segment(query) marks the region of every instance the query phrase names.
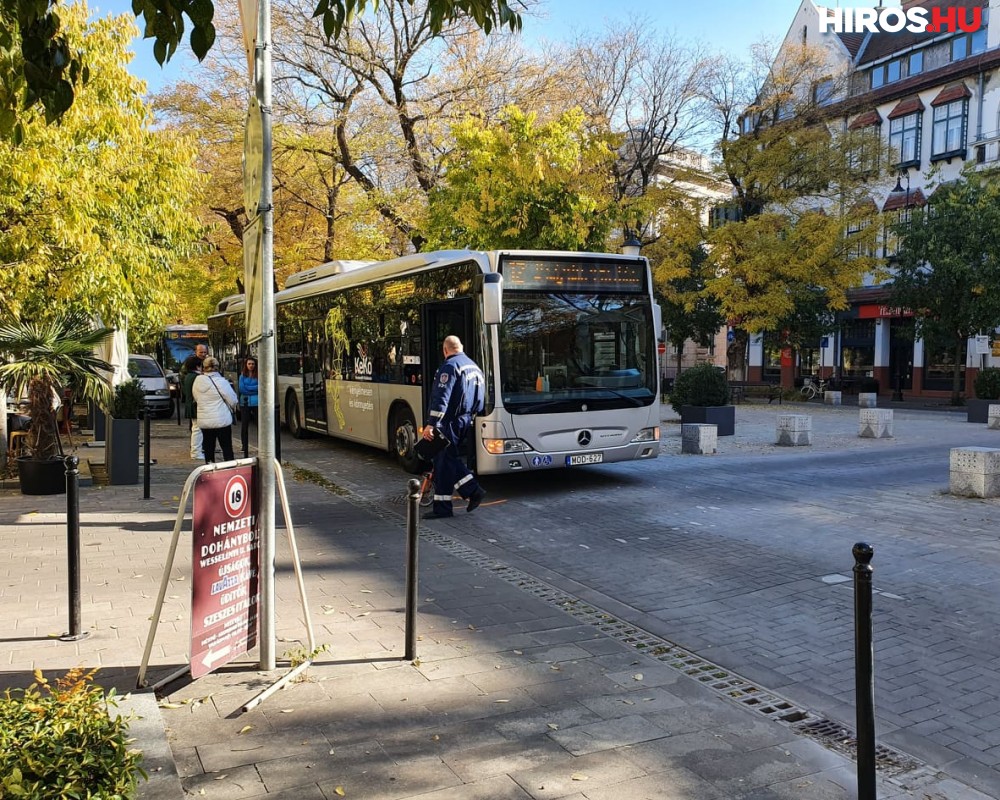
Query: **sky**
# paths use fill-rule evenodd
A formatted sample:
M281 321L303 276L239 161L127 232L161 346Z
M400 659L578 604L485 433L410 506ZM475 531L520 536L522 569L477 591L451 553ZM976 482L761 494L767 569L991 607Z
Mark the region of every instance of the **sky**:
M523 35L530 44L545 40L568 41L575 33L598 32L611 20L622 19L648 20L650 26L661 31L670 31L690 42L703 44L707 53L724 51L741 55L746 54L752 44L764 38L779 39L784 37L801 0L648 0L541 0L542 17L525 17ZM134 43L136 57L131 64L131 72L147 81L149 90L155 92L164 86L184 78L197 80L198 68L185 42L165 69L161 69L152 56L152 41L137 38ZM89 0L95 15L131 13L131 0ZM844 6L873 6L876 0L844 0ZM840 5L839 0L827 0L827 5Z

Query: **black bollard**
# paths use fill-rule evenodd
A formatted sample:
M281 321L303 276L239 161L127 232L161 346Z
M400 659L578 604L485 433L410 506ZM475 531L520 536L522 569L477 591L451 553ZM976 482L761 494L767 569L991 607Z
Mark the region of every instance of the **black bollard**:
M275 458L280 464L281 460L281 425L279 409L275 407L274 416L274 438Z
M144 479L144 491L143 495L144 499L150 499L150 478L151 472L150 467L151 463L150 456L150 432L151 428L150 423L150 413L148 409L143 409L143 438L144 450L143 457Z
M855 610L856 690L857 750L858 774L858 800L876 800L876 754L875 731L872 616L872 580L873 568L870 563L875 553L871 545L862 542L854 545L852 552L854 556Z
M64 458L66 469L68 568L69 596L69 631L59 638L63 641L76 641L84 638L89 634L81 631L80 541L79 496L79 458L73 454Z
M405 660L412 661L416 660L416 615L418 595L418 522L420 491L420 482L416 479L410 479L408 483L407 524L406 604L405 609Z

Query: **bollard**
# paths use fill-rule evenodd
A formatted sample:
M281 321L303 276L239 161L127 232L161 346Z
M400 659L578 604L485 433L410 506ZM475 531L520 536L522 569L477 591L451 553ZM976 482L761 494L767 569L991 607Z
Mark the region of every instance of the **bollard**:
M150 414L148 409L144 409L143 414L143 432L144 452L143 456L144 478L144 491L143 495L144 499L150 499L150 477L151 473L150 468L151 463L150 454L151 445L150 442Z
M80 542L79 495L79 457L72 455L64 457L66 469L68 569L69 597L69 631L58 638L63 641L76 641L87 637L88 633L81 630Z
M405 634L405 660L412 661L416 660L416 618L418 583L417 575L418 563L418 522L420 491L420 482L416 479L410 479L408 483L407 510L407 556L406 579Z
M876 759L872 625L872 560L874 551L871 545L862 542L854 545L852 550L855 560L854 573L855 593L856 705L857 739L858 800L876 800Z
M274 414L274 434L275 456L276 462L281 463L281 425L279 409L276 406ZM258 417L258 424L259 422L259 415Z

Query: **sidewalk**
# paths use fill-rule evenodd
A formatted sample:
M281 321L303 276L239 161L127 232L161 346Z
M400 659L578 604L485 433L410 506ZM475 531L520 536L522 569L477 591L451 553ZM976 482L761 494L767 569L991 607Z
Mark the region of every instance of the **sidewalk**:
M182 678L155 708L147 695L135 695L146 718L138 745L154 754L164 730L173 756L158 760L143 796L221 798L420 800L651 800L724 798L822 800L857 797L855 763L780 722L780 698L755 696L756 688L565 594L429 526L421 530L417 662L403 662L405 504L392 513L294 476L285 470L316 639L329 646L304 678L245 714L239 709L288 669L262 674L253 655L194 682ZM65 497L24 497L8 482L0 490L0 687L28 685L34 668L56 675L76 665L100 666L99 680L125 694L134 688L183 482L196 463L187 458L186 426L154 422L152 500L142 500L142 486L81 488L83 624L90 637L71 644L54 638L67 629ZM150 678L156 680L186 663L190 633L190 524L180 543L153 653ZM293 658L305 649L305 633L283 528L279 528L276 590L278 659ZM880 782L880 799L983 800L986 796L922 768Z

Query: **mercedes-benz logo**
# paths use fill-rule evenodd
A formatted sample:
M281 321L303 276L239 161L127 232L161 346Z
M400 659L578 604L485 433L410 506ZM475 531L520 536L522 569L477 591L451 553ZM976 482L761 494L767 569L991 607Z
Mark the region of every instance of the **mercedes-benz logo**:
M585 447L590 444L592 439L592 433L588 430L582 430L578 435L577 439L578 443L581 447Z

